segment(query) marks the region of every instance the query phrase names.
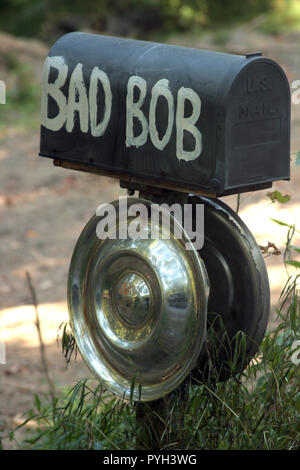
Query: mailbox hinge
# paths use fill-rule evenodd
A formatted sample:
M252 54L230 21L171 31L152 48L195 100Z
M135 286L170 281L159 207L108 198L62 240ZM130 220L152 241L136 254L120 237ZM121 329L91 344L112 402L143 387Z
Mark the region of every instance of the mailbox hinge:
M187 203L188 199L188 193L179 192L157 187L149 186L143 184L131 183L127 181L120 180L120 187L127 189L129 196L133 196L136 190L139 192L139 197L150 201L156 203L162 203L162 202L171 204L176 202L182 204Z

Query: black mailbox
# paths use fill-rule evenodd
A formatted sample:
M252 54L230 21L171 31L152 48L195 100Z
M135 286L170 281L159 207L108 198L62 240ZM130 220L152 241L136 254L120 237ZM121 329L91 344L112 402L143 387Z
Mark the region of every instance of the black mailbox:
M40 155L54 159L56 164L70 168L101 173L127 181L200 194L223 195L271 187L273 181L289 179L290 139L290 95L288 81L281 67L275 62L258 54L234 55L161 44L82 33L71 33L60 38L51 49L45 62L43 80L42 118Z

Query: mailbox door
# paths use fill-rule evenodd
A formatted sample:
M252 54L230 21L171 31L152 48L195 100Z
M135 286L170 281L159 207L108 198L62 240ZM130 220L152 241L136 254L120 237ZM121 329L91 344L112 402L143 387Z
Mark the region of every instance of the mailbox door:
M225 129L226 139L225 184L226 189L238 188L244 185L252 185L261 182L271 182L277 180L290 179L290 165L289 161L290 149L290 97L289 86L285 75L277 63L265 58L258 58L250 62L237 76L230 91L226 105L226 122Z

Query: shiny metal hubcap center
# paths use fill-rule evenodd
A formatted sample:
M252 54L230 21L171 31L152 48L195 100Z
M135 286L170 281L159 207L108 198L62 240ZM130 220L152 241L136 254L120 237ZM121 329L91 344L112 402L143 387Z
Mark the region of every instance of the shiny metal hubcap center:
M116 309L122 323L129 328L139 328L145 325L151 316L152 310L152 305L151 292L145 280L138 274L130 272L132 273L127 273L121 277L113 288L112 293Z

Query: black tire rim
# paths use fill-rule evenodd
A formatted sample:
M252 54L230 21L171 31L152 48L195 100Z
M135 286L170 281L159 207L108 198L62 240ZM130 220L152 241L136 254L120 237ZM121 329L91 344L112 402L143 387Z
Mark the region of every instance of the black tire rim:
M270 301L270 292L267 272L264 260L260 250L253 236L247 227L237 214L221 201L201 197L191 196L189 202L195 204L204 203L204 246L198 253L204 261L210 282L210 294L208 304L208 339L203 352L199 359L197 367L193 370L192 375L196 380L224 381L232 376L242 372L258 350L265 333L269 319Z

